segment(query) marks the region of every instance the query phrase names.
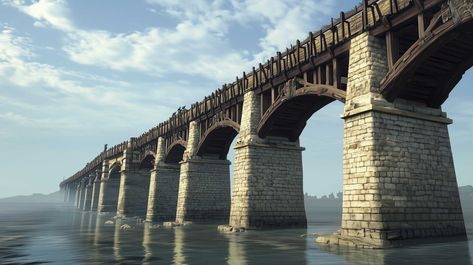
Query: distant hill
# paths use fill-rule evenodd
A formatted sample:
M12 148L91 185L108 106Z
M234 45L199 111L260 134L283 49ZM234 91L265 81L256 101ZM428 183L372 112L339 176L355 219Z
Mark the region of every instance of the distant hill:
M31 195L22 195L9 197L0 199L0 203L7 203L11 202L18 203L60 203L64 202L64 198L60 191L57 191L50 194L46 194L35 193Z

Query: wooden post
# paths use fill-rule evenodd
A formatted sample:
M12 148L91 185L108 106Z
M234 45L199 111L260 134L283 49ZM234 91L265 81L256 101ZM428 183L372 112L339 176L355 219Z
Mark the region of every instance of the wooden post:
M338 65L338 61L337 58L333 58L332 60L333 76L333 86L339 88L340 80L340 73Z
M423 12L419 13L417 17L418 27L418 31L419 39L424 37L425 29L425 20Z
M330 65L327 63L325 66L325 74L326 78L325 80L325 84L330 85L330 81L331 77L330 72Z
M363 0L362 17L362 29L364 32L367 27L368 23L368 17L367 12L368 2L367 0Z
M399 57L399 41L398 37L396 33L392 31L390 31L386 33L386 40L387 54L387 58L389 70L391 70Z

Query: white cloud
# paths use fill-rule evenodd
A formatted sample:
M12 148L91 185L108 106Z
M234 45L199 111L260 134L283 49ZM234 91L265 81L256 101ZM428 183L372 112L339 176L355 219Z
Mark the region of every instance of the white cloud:
M5 28L0 33L0 80L2 80L2 90L0 90L0 119L21 127L36 128L44 128L77 129L88 130L106 121L108 126L115 128L140 124L149 126L149 113L159 112L157 119L164 120L175 107L173 100L169 100L169 104L164 103L159 105L144 102L156 96L144 93L138 93L139 90L127 82L118 80L112 80L96 75L67 70L50 65L33 61L36 57L31 47L31 39L15 35L15 30L11 28ZM171 96L179 91L172 90L167 93ZM123 119L129 121L124 123Z
M263 61L276 54L277 51L282 51L287 47L295 43L296 39L302 39L307 37L309 31L316 31L318 28L312 28L315 23L320 24L326 22L320 20L330 13L334 6L334 1L324 0L317 1L307 0L303 0L295 2L288 0L280 0L276 1L268 0L253 1L249 0L241 1L232 0L233 5L237 11L236 16L240 23L248 23L255 24L255 21L259 21L266 34L259 39L259 46L262 50L254 56L256 61Z
M69 14L69 10L67 7L67 2L63 0L40 0L36 1L16 0L3 0L3 3L18 8L19 10L37 20L34 25L49 25L57 29L66 31L70 31L74 29L74 25L68 18Z
M317 2L306 0L296 2L287 0L238 1L230 0L209 1L203 0L188 1L178 0L145 0L154 7L149 9L163 11L179 20L173 28L147 28L136 32L114 33L102 30L83 30L76 27L69 17L70 12L66 2L62 0L40 0L33 3L17 0L9 0L10 4L34 18L42 25L47 24L66 33L66 40L63 49L72 61L80 64L97 66L118 71L138 71L159 77L171 73L179 73L197 76L220 82L232 82L235 76L274 55L277 50L282 50L297 38L304 38L316 19L331 9L333 1L323 0ZM228 37L229 31L238 26L261 28L266 33L258 40L260 51L253 54L241 49L235 49Z

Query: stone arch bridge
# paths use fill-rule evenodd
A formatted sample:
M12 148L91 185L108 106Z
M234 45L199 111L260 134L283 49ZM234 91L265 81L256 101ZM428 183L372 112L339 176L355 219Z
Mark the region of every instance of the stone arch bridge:
M431 237L464 236L465 232L447 126L452 122L440 108L463 74L473 65L473 0L364 0L361 5L335 19L328 25L265 62L236 78L235 82L223 86L189 108L181 108L167 120L139 136L105 150L78 172L60 184L67 200L82 209L103 212L116 212L118 216L143 216L149 222L168 221L218 222L228 224L228 228L306 227L306 217L304 209L302 175L302 149L298 139L309 118L320 109L334 101L344 102L343 209L341 228L335 235L318 239L335 244L354 243L365 246L388 246L410 239ZM233 189L230 189L228 149L236 136Z

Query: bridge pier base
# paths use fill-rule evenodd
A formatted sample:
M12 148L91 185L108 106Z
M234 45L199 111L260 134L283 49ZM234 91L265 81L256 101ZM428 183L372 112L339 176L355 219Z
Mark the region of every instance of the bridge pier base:
M127 169L122 171L121 172L120 187L118 201L117 212L117 216L121 218L137 216L141 216L142 217L146 216L148 194L149 188L150 178L150 174L151 174L149 170Z
M118 179L102 179L100 183L100 187L98 203L97 210L99 212L116 212L117 208L117 202L119 186L120 184Z
M90 180L85 186L84 191L84 195L83 204L81 209L85 211L89 211L90 209L91 202L92 196L92 180Z
M263 140L256 135L257 127L260 117L260 102L254 91L250 91L245 94L240 131L240 136L235 148L234 181L233 185L229 226L233 228L257 229L275 227L306 227L307 223L304 206L303 193L302 158L302 149L297 142L291 142L284 138L277 138L269 137Z
M150 186L148 200L146 219L147 222L151 222L174 221L176 217L179 183L179 171L180 169L178 165L170 164L164 162L166 151L165 140L160 136L157 141L157 149L154 168L151 172Z
M179 166L170 164L161 164L151 172L150 190L148 200L148 204L146 220L147 222L151 222L174 221L176 217L176 213L179 187Z
M274 139L265 139L265 143L248 143L238 144L235 148L235 168L232 201L232 209L229 223L231 227L251 229L278 227L307 227L306 216L304 207L303 190L302 149L298 143L290 142L286 140L274 141Z
M96 211L98 207L99 194L100 190L100 175L97 174L92 184L92 194L90 206L90 210L92 211Z
M76 195L76 190L73 186L72 184L70 185L68 185L68 191L69 189L68 196L68 203L72 205L74 204Z
M196 158L194 157L181 162L178 202L176 217L176 222L181 224L186 221L197 222L227 222L230 210L230 175L229 170L230 162L227 160Z
M84 183L82 183L79 189L79 193L77 205L77 208L82 210L84 203L85 192L86 188L86 184Z
M116 212L117 208L118 196L120 184L120 179L119 172L113 171L115 172L109 172L109 162L105 160L102 165L102 174L100 180L100 187L98 199L97 210L99 213L110 212Z
M178 196L176 216L176 223L181 224L187 221L196 222L227 222L230 209L230 175L229 170L230 162L224 159L200 157L196 155L199 141L199 127L196 121L192 121L189 126L189 134L187 148L183 155L183 159L180 163L179 191Z
M383 41L364 34L352 40L347 95L344 117L344 152L343 156L344 182L342 223L340 231L333 236L316 238L318 242L326 244L341 244L375 248L396 246L417 239L430 239L455 236L465 237L465 230L453 162L447 126L451 122L441 110L429 108L422 104L398 99L393 103L386 102L377 92L379 82L386 72L385 49Z

